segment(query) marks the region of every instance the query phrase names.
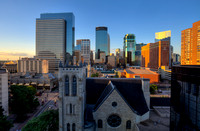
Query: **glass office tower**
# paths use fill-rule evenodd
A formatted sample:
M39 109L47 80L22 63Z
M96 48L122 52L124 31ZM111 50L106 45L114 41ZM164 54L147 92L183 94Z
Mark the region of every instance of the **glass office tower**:
M110 54L110 39L109 35L107 31L107 27L96 27L96 48L95 59L100 59L100 54L101 52L105 52L106 56Z
M133 65L135 61L135 54L136 46L135 35L133 34L126 34L124 38L124 44L123 48L125 61L125 65L130 64L128 65Z
M67 54L71 56L73 55L74 48L75 24L75 18L73 14L74 13L45 13L40 15L40 18L36 19L36 55L37 57L39 53L45 51L50 51L50 52L55 54L56 56L56 58L61 59L64 63L65 61L65 59L70 59L73 57L66 57L66 53Z

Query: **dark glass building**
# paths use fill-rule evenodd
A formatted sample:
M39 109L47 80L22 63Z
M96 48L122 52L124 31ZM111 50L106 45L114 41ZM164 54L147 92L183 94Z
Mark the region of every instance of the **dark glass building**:
M170 113L171 111L170 122L170 130L173 131L195 131L200 130L200 66L194 65L190 65L186 66L180 65L182 66L173 66L172 69L171 93L171 106Z
M40 18L36 19L36 55L37 57L39 53L44 51L48 51L55 54L56 56L56 58L60 59L64 62L66 58L72 58L67 56L68 55L72 56L73 55L74 47L75 26L75 18L73 14L74 13L45 13L40 15Z
M100 54L101 52L105 52L106 56L110 55L110 39L109 35L107 31L107 27L96 27L96 46L95 59L100 59Z

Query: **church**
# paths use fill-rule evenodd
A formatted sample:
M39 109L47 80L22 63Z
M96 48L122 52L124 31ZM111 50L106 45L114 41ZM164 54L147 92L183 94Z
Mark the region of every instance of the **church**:
M148 119L149 119L149 106L150 102L149 83L149 79L139 78L87 78L88 69L84 66L65 66L60 65L58 79L59 77L59 131L117 131L135 131L139 130L137 124Z

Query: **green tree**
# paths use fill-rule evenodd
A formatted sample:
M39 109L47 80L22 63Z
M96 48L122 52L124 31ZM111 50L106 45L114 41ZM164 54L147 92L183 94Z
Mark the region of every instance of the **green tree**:
M3 115L3 111L4 111L2 107L0 105L0 131L9 131L12 126L13 128L13 125L11 121L7 120L7 116Z
M92 73L91 77L98 77L100 75L97 73L93 74Z
M22 130L23 131L58 131L59 127L59 121L58 110L51 110L44 112L40 115L39 116L34 118L28 122Z
M153 84L151 85L150 86L150 92L151 94L155 94L157 90L157 85Z
M35 99L36 89L33 88L35 87L29 86L25 86L13 85L15 86L11 86L11 97L12 95L10 103L11 109L12 112L17 115L17 120L23 120L26 116L26 114L34 110L39 104L38 100L37 99L36 97Z

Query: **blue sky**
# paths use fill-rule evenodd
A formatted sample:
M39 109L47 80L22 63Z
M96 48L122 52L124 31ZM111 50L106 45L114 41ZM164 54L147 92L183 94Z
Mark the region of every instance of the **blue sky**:
M172 31L172 38L171 43L174 47L174 52L180 53L181 47L181 30L192 27L192 23L200 20L200 0L0 0L0 60L5 59L15 59L25 56L31 56L35 55L35 24L36 18L39 18L41 13L73 12L75 16L75 39L87 38L91 40L91 48L95 50L95 27L100 26L107 26L111 41L111 49L122 48L123 46L123 38L126 33L134 33L136 36L136 43L147 43L154 42L155 32L170 30Z

